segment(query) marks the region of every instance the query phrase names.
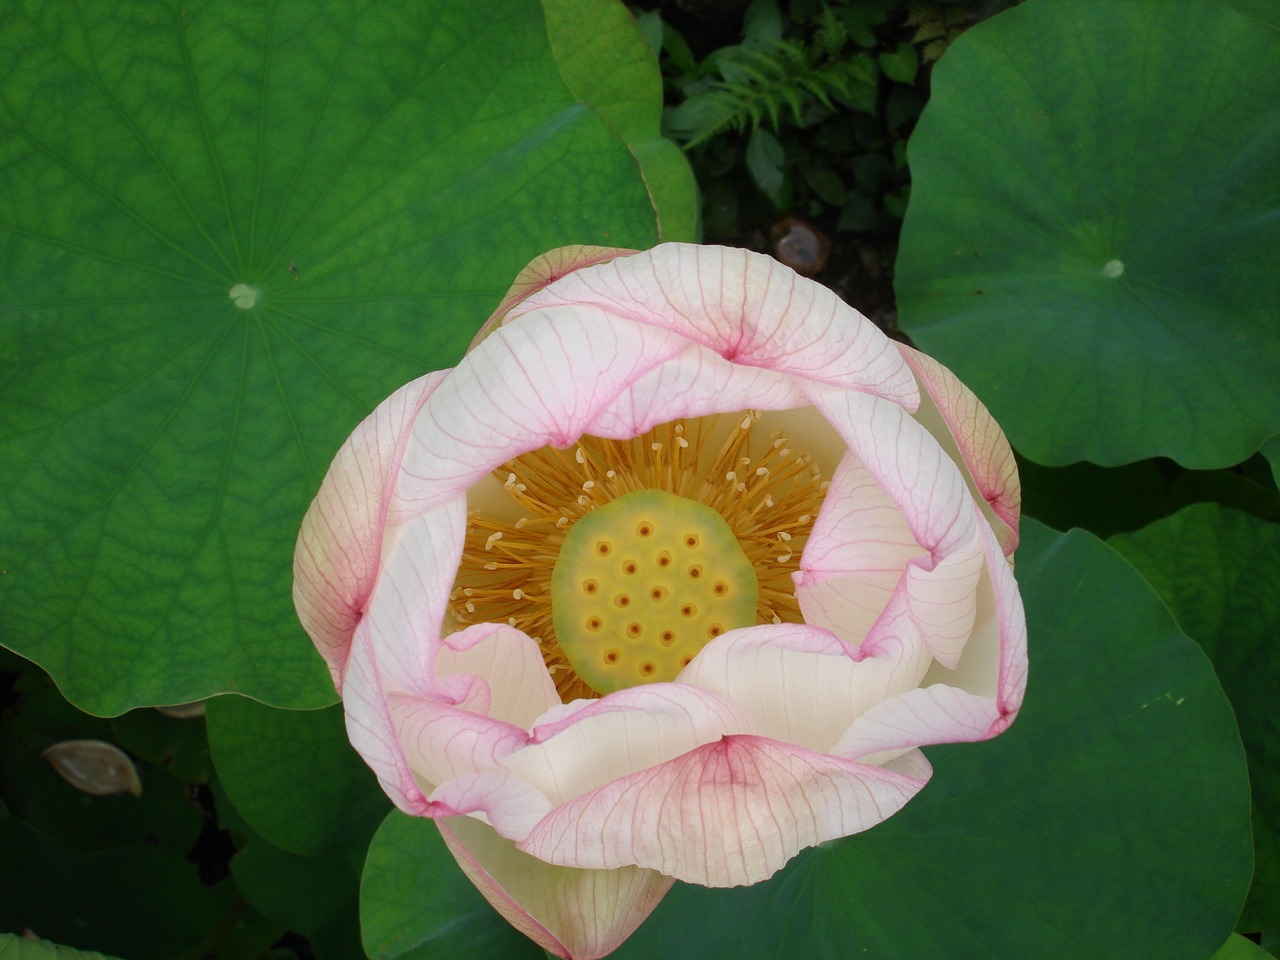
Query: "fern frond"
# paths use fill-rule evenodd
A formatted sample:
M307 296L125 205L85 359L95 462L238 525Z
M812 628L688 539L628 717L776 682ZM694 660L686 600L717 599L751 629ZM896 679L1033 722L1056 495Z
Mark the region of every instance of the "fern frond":
M774 130L779 129L787 112L798 127L804 124L807 109L816 104L833 111L833 94L848 98L856 85L870 82L851 61L825 60L793 42L779 41L760 46L725 48L715 64L720 78L691 89L685 101L665 113L666 133L690 148L727 130L754 130L767 120Z

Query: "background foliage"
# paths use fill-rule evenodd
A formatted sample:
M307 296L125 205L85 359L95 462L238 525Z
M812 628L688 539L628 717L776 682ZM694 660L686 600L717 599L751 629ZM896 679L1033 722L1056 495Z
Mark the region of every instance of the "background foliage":
M845 956L1253 958L1280 941L1280 735L1275 718L1280 436L1280 117L1271 101L1280 76L1279 0L790 0L650 0L631 11L612 0L496 0L478 5L219 0L16 5L0 49L0 262L0 643L0 752L0 958L246 958L540 957L463 880L430 823L395 814L347 742L331 686L291 612L288 569L296 527L338 443L387 392L424 370L452 364L521 265L544 249L572 241L641 247L697 235L773 251L957 370L993 409L1018 449L1029 517L1017 562L1031 629L1032 683L1019 724L993 743L930 751L936 779L904 812L865 834L808 851L766 885L723 892L679 885L618 955L724 957ZM113 744L136 769L142 793L89 796L62 780L41 751L75 739ZM177 716L152 709L235 691Z

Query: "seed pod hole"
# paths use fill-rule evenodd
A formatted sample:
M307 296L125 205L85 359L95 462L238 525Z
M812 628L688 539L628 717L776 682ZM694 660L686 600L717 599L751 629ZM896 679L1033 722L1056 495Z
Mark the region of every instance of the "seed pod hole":
M583 581L582 587L585 594L590 595L596 594L599 588L598 580L593 579L588 579Z
M624 593L625 594L618 594L614 600L615 605L621 608L627 607L631 603L629 595Z

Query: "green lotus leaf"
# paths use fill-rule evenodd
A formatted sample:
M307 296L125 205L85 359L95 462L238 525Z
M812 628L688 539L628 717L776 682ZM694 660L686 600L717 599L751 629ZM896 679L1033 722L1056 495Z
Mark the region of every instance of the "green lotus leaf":
M1248 780L1234 716L1201 649L1178 630L1165 606L1129 565L1087 532L1056 534L1033 522L1025 524L1016 564L1029 622L1031 675L1023 711L1009 731L986 743L926 749L936 771L930 784L904 810L863 834L807 850L770 881L751 887L719 891L679 884L615 956L622 960L675 955L696 960L781 960L795 956L798 942L810 960L868 957L967 960L1022 956L1049 959L1158 957L1162 960L1204 960L1228 938L1247 891L1250 869Z
M1280 84L1280 30L1256 16L1266 3L1220 0L1125 0L1030 0L968 31L947 51L933 75L932 97L908 145L913 187L895 271L902 325L920 347L949 365L983 398L1021 452L1041 464L1060 465L1082 460L1111 466L1162 455L1199 469L1228 466L1246 459L1280 428L1280 122L1274 99Z
M1210 503L1199 503L1135 532L1118 535L1108 541L1143 575L1169 607L1182 628L1203 647L1233 705L1248 758L1254 805L1256 867L1253 886L1241 920L1241 930L1280 929L1280 762L1280 720L1274 708L1275 683L1280 674L1280 591L1280 525Z
M535 0L351 4L333 0L201 0L169 5L143 0L85 0L76 4L17 3L6 8L0 58L0 163L6 174L0 209L0 448L6 476L0 495L0 640L47 669L73 703L99 715L236 691L285 707L316 707L335 699L322 665L297 624L290 600L292 547L301 518L341 440L385 395L422 372L454 363L519 269L545 249L574 242L646 247L661 239L689 239L696 207L690 174L657 134L661 87L649 47L615 0L548 1L549 19ZM609 26L584 47L579 16ZM591 79L601 63L617 69L608 79Z

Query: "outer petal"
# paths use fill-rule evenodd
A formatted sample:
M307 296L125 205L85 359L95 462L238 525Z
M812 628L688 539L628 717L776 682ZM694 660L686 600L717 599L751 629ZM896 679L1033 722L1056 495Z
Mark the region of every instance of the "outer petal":
M468 354L423 406L413 429L396 488L396 508L404 518L427 511L445 499L458 496L479 479L513 456L547 445L566 447L577 440L604 407L645 373L687 348L688 340L676 334L617 318L590 306L527 315L498 329Z
M914 416L926 426L953 459L967 468L968 478L978 502L984 505L988 520L996 530L1004 555L1011 557L1017 544L1021 494L1016 462L1006 437L985 406L950 370L930 357L898 342L898 348L928 395Z
M299 618L328 664L336 688L340 691L352 635L376 579L387 505L410 429L421 407L449 372L442 370L417 379L394 393L357 427L337 454L316 497L303 520L295 554L293 595Z
M1017 585L993 532L987 530L983 543L989 581L982 584L983 591L994 601L990 615L980 617L980 625L954 672L935 668L925 677L925 686L885 700L856 720L832 752L870 762L906 748L936 743L976 741L993 737L1010 726L1020 709L1028 676L1026 621Z
M343 702L348 736L352 745L373 771L384 791L396 806L407 814L420 816L427 815L430 806L413 774L400 743L399 732L393 719L377 658L366 621L356 630L351 647L343 696Z
M538 256L519 273L499 305L474 338L468 352L495 330L515 306L532 294L578 269L621 257L632 255L639 252L631 249L603 247L587 245L571 245L554 249Z
M910 560L895 590L909 601L911 616L921 625L921 635L934 657L947 666L955 666L973 627L976 611L975 592L983 566L980 524L972 508L972 500L962 475L930 434L900 407L877 398L851 392L812 387L813 402L824 413L881 488L897 504L916 542L929 551L929 556ZM874 642L874 627L867 641Z
M708 645L680 674L677 681L713 691L743 709L752 719L757 730L767 737L828 753L852 723L876 703L916 686L932 659L918 646L914 657L904 660L889 656L862 657L857 650L825 630L798 624L772 624L728 632Z
M823 286L799 276L770 257L735 248L670 243L621 259L577 271L524 300L511 315L547 308L591 304L612 315L670 330L705 346L736 364L760 367L885 397L914 409L919 397L914 378L891 342L877 327Z
M467 696L466 688L475 682L464 676L446 674L436 681L436 658L450 590L460 561L466 521L466 502L460 496L411 521L388 528L384 542L381 572L360 628L368 628L386 688L456 702Z
M587 868L604 868L635 864L689 882L710 886L731 886L755 883L767 879L803 848L869 828L896 812L924 785L922 780L757 736L726 736L663 764L607 784L553 810L519 847L548 862Z
M613 952L655 908L674 881L658 872L633 867L605 870L586 870L555 866L525 854L491 828L475 819L462 817L436 821L443 838L464 872L499 913L521 932L555 955L573 960L593 960Z

